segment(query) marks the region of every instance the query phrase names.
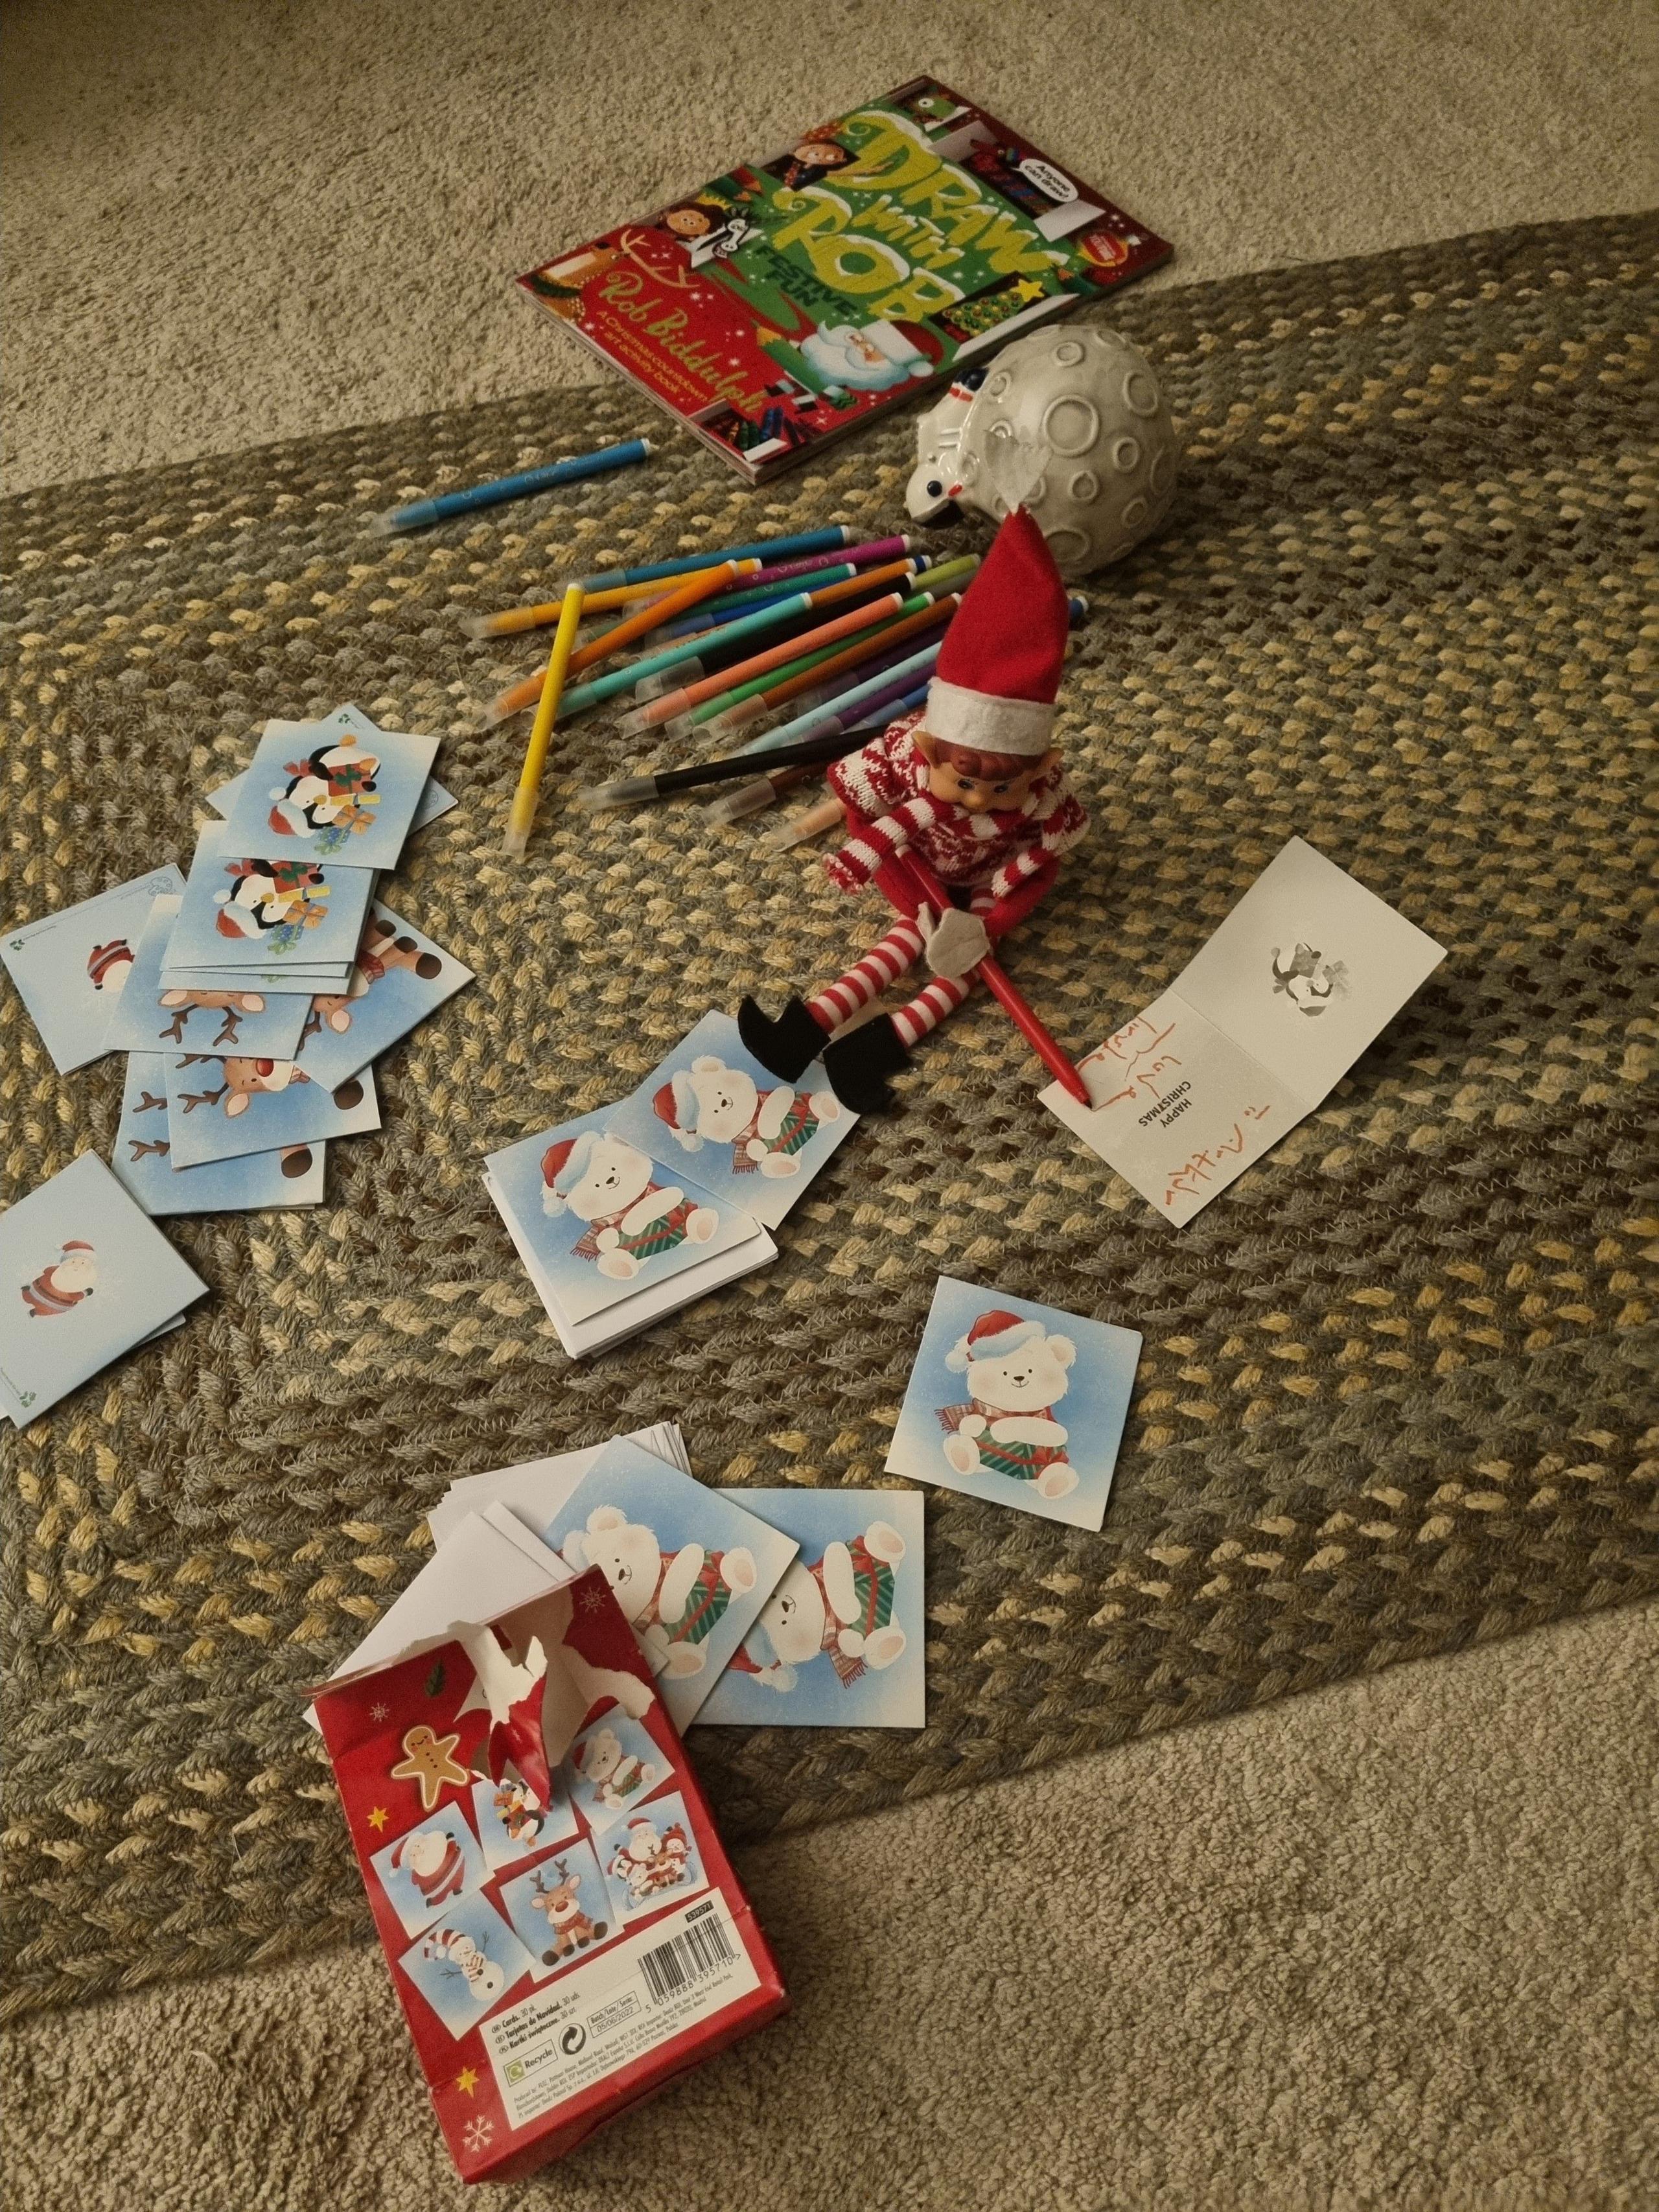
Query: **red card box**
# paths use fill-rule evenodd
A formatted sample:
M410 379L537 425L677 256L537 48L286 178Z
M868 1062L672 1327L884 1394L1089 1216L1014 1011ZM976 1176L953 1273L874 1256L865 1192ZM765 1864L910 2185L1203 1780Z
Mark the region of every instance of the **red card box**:
M600 1570L484 1624L489 1648L467 1626L394 1662L325 1685L314 1702L379 1932L447 2145L464 2182L514 2180L558 2158L669 2080L787 2010L787 1993L634 1636ZM594 1832L579 1807L564 1814L548 1775L580 1729L608 1716L632 1745L650 1736L662 1771L611 1826ZM586 1871L561 1923L549 1909L574 1867ZM533 1793L529 1816L519 1814L511 1790L516 1777ZM505 1821L495 1793L506 1769ZM522 1851L502 1865L490 1854Z

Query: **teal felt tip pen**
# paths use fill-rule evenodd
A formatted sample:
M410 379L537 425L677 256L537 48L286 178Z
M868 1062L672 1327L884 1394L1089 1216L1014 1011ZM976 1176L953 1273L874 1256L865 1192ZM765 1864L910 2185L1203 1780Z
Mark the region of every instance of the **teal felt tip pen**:
M611 571L576 580L586 593L678 576L719 564L726 561L755 558L768 562L798 555L838 550L854 543L856 532L848 526L832 526L787 537L756 541L746 545L708 550L658 563Z
M884 690L892 687L897 680L933 667L940 647L935 643L834 699L832 712L817 708L788 721L740 750L742 757L760 757L778 749L808 741L829 732L832 725L842 731L849 727L860 710Z
M443 521L642 462L653 452L648 440L637 438L585 455L568 458L524 472L423 500L376 517L372 526L377 535L395 534L428 527Z

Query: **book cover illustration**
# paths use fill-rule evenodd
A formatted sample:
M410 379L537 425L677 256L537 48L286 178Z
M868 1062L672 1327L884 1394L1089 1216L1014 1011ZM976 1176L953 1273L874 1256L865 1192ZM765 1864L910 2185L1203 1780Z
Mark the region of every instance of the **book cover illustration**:
M756 482L805 451L986 356L1007 338L1167 259L1171 246L991 115L928 77L812 129L775 160L738 167L646 221L624 225L520 276L524 289Z

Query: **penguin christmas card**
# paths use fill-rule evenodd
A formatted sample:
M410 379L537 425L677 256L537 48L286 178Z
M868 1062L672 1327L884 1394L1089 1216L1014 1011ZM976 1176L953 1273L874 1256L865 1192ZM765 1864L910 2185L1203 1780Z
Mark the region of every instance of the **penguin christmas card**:
M782 1083L744 1048L735 1019L716 1011L708 1012L605 1121L609 1134L686 1167L709 1192L738 1206L769 1228L776 1227L853 1128L857 1117L836 1097L821 1060L814 1061L793 1084Z
M309 1003L302 994L265 994L248 983L221 990L196 988L163 988L161 969L182 901L177 894L155 897L134 949L131 973L111 1012L104 1039L105 1048L148 1055L172 1048L217 1054L264 1055L289 1060L299 1044Z
M143 877L34 921L9 929L0 940L0 955L57 1068L64 1073L92 1061L111 1048L105 1036L133 970L136 949L156 896L182 892L185 880L171 861Z
M173 1321L208 1289L99 1158L89 1152L0 1214L0 1407L19 1423L32 1420L77 1386Z
M387 738L367 714L349 705L337 709L314 725L268 722L265 732L306 729L316 732L315 746L356 738L361 750L377 754ZM411 835L457 806L458 799L435 777L428 775L409 827ZM206 794L206 803L228 820L246 792L256 792L258 785L248 783L249 771L244 771Z
M164 960L161 981L166 988L187 986L204 971L210 971L215 988L222 976L277 975L293 991L348 987L374 880L369 870L323 866L303 855L270 854L263 848L275 839L239 846L226 823L202 830Z
M887 1471L1089 1529L1102 1528L1142 1341L1140 1334L941 1276L885 1465Z
M439 738L374 729L367 735L337 717L320 722L268 721L248 769L230 801L225 831L230 845L271 859L331 863L336 868L386 870L395 867L422 803Z

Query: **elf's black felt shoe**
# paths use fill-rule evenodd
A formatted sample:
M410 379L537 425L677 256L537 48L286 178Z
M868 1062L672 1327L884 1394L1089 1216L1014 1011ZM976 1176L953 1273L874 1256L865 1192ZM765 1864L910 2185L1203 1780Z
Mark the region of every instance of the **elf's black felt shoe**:
M901 1041L890 1016L883 1014L865 1024L829 1045L823 1057L835 1096L852 1111L862 1115L883 1111L893 1104L887 1079L907 1066L909 1052Z
M746 1050L766 1068L782 1081L793 1084L812 1061L824 1052L827 1035L799 998L793 996L777 1018L768 1018L751 998L744 998L737 1018L740 1037Z

